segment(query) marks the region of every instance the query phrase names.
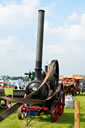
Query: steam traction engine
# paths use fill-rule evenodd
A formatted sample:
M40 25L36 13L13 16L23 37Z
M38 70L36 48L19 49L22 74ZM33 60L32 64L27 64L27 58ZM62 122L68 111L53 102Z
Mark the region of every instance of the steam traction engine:
M17 109L18 109L18 115L19 119L23 119L22 118L21 114L25 112L24 116L27 116L31 113L29 112L34 112L35 115L40 115L42 111L43 112L46 114L50 114L53 122L57 122L59 120L59 116L63 114L64 110L64 98L63 85L62 87L59 83L58 85L59 77L59 68L58 61L56 60L51 61L51 63L49 68L48 70L48 66L46 69L47 70L42 73L42 60L43 42L43 38L44 20L44 10L39 10L38 13L38 25L37 42L36 58L35 71L35 76L34 80L33 80L27 84L25 90L14 90L12 98L2 97L3 99L7 99L11 101L16 102L16 104L7 111L1 115L0 114L0 119L1 121L11 114Z

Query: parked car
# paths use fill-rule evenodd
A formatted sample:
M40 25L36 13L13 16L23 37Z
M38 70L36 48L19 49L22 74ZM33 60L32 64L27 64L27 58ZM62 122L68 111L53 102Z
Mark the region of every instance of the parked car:
M81 90L82 93L85 92L85 83L82 83Z

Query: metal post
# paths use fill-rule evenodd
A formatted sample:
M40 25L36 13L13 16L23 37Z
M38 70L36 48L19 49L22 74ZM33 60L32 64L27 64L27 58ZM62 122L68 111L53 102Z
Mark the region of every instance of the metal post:
M42 64L42 59L43 45L43 38L44 24L44 10L39 10L38 13L38 24L37 37L37 42L36 55L36 59L35 72L35 79L41 80L41 76Z

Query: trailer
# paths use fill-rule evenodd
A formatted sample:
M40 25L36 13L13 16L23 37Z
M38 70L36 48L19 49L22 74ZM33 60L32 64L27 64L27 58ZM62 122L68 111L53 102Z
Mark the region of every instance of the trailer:
M80 94L81 89L80 88L80 84L79 80L85 79L81 76L75 75L71 76L64 76L60 77L61 82L63 86L65 94L70 93L74 96L75 95Z

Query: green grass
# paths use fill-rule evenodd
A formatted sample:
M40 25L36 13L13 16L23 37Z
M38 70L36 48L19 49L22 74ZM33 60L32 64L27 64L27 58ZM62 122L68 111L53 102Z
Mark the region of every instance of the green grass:
M40 117L35 117L32 121L29 126L31 127L29 128L74 128L74 108L65 108L65 111L63 115L62 115L57 123L52 123L50 122L50 118L48 116L44 115L38 116ZM19 120L17 116L17 112L16 112L10 116L6 119L4 121L0 122L0 128L25 128L26 122L26 120ZM81 94L79 96L75 96L75 100L81 101L80 102L80 128L85 128L85 93ZM10 89L6 89L6 94L12 94L12 91L14 90ZM0 112L2 111L1 109Z

